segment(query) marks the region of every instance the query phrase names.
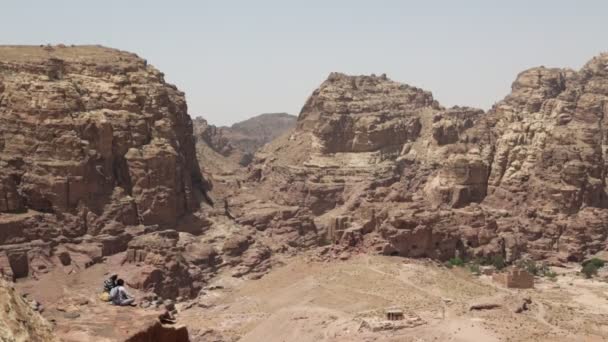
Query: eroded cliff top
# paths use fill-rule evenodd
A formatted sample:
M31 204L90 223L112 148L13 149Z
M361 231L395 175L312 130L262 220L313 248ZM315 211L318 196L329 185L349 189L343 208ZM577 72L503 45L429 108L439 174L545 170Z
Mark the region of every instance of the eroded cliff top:
M99 45L73 45L69 46L63 45L42 45L38 46L28 45L2 45L0 48L0 61L21 64L32 63L36 63L53 58L61 59L67 61L75 61L82 62L93 61L97 63L103 63L107 64L114 63L118 61L125 62L145 61L135 54L117 49L106 47Z

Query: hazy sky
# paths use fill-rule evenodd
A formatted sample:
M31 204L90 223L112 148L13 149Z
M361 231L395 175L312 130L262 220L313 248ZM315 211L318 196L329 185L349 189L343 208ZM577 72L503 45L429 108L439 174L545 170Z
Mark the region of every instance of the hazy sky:
M202 115L214 124L229 124L263 112L286 112L297 114L311 92L333 71L355 74L385 73L394 80L430 90L441 104L448 106L459 104L487 108L507 94L517 73L527 68L540 65L579 68L593 56L608 49L608 0L476 1L379 1L319 1L315 0L297 1L170 1L0 0L0 44L100 44L137 53L165 73L167 80L186 92L190 115Z

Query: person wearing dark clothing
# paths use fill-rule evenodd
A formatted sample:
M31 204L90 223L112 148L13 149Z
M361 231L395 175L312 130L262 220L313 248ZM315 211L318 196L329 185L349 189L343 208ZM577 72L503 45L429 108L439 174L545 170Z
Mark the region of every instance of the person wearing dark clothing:
M116 288L117 276L118 278L117 274L112 274L109 278L104 281L103 287L103 291L109 293L115 286Z

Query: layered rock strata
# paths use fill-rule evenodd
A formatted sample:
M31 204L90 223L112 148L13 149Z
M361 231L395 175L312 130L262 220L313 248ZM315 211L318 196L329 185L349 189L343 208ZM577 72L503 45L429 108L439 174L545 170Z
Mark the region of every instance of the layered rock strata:
M481 110L463 107L443 108L425 91L391 81L385 76L352 76L333 74L313 93L304 106L293 134L273 142L258 153L247 177L260 197L278 204L307 208L314 214L316 225L328 240L350 245L362 245L383 253L444 259L457 255L472 257L501 256L510 261L527 254L535 258L555 258L561 260L580 260L586 255L606 248L607 227L605 141L604 117L607 113L608 55L604 54L593 59L579 71L559 69L535 68L521 73L513 84L513 92L486 113Z
M0 266L5 277L11 279L44 273L55 264L70 265L78 269L99 261L105 256L125 251L131 239L155 227L200 233L209 223L198 212L209 187L201 174L195 151L192 122L188 114L184 93L165 81L162 73L134 54L98 46L56 47L4 46L0 48Z

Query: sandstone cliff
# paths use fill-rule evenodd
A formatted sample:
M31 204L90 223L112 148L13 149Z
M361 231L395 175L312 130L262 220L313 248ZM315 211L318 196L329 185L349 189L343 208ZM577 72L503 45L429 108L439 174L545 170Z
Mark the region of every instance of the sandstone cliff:
M209 124L204 118L198 117L193 120L196 151L201 167L210 186L214 190L210 193L212 200L218 200L220 205L222 200L235 195L233 190L238 189L240 183L239 176L245 168L252 162L254 153L271 141L293 129L296 123L296 117L285 113L272 113L258 115L244 121L236 123L231 126L225 126L219 127Z
M383 253L444 259L457 255L480 257L500 255L509 261L528 255L535 258L555 258L561 260L580 260L586 255L606 248L608 209L606 202L605 124L604 117L607 113L608 55L604 54L593 59L579 71L536 68L521 73L513 84L513 92L487 112L467 107L442 108L429 92L391 81L385 76L349 76L334 73L313 93L304 106L293 134L273 142L258 153L248 176L258 196L274 203L305 208L314 214L316 225L327 239L346 245L359 246ZM250 210L243 205L243 215Z
M9 280L28 277L35 279L61 277L56 274L77 274L111 258L113 271L120 273L132 288L152 292L164 299L193 298L218 270L228 269L236 276L259 277L270 265L271 250L262 238L254 238L250 230L233 221L217 195L210 196L211 183L202 177L196 153L192 122L188 114L184 94L174 86L165 82L163 74L134 54L98 46L6 46L0 47L0 276Z
M5 213L22 213L34 211L52 216L67 215L72 222L47 235L69 235L101 232L112 221L127 224L176 224L181 217L197 209L197 193L205 190L195 157L191 121L188 115L183 93L163 80L164 75L133 54L97 47L38 48L34 47L1 47L0 54L0 159L2 167L0 195L0 210ZM17 242L21 236L4 236L3 242Z
M125 274L130 287L171 299L196 297L218 272L234 277L259 278L282 256L321 245L392 255L435 258L500 256L509 262L525 256L556 261L575 260L608 248L608 204L606 192L605 116L608 112L608 53L595 58L578 71L535 67L518 75L510 94L488 111L466 107L445 108L435 100L430 92L379 76L350 76L334 73L308 98L295 124L282 115L276 128L269 127L266 116L227 128L216 128L200 118L194 128L187 111L183 93L163 81L163 75L134 54L101 47L0 47L0 276L5 278L40 277L51 270L75 275L106 258L106 265ZM252 163L243 169L233 157L263 142ZM201 167L210 173L208 182L201 174Z
M7 278L17 278L46 272L56 261L53 255L63 255L62 264L81 264L85 267L105 256L123 251L133 236L161 228L199 232L205 224L198 213L201 201L208 190L196 159L192 127L183 93L163 80L163 74L134 54L96 46L58 47L2 46L0 52L0 213L0 269Z

